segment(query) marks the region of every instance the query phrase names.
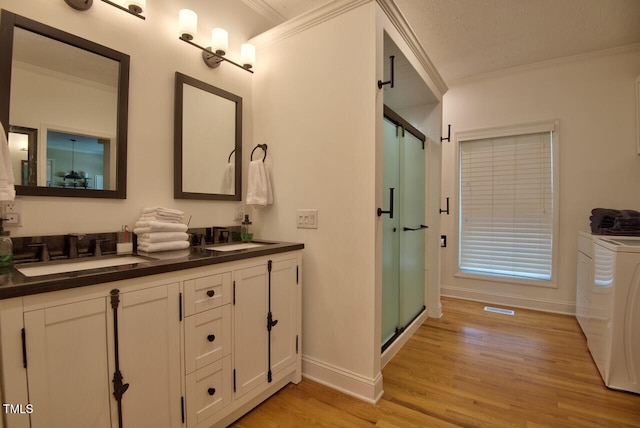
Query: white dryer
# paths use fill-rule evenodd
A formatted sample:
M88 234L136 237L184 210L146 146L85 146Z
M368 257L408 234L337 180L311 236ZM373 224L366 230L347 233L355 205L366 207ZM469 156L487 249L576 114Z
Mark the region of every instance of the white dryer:
M588 314L589 322L588 347L606 385L610 388L640 393L640 239L621 237L603 237L594 240L594 275Z

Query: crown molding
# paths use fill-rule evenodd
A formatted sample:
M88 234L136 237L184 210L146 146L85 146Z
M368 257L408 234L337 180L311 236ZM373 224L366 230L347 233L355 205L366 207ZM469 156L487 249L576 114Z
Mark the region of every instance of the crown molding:
M272 29L265 32L251 39L251 43L255 45L269 45L286 39L320 24L369 2L374 0L334 0L285 22Z
M426 53L423 47L412 28L399 8L394 0L375 0L394 26L417 59L432 80L437 89L442 94L446 93L448 89L447 85L438 71Z
M285 17L278 12L263 0L241 0L248 6L259 14L264 17L273 24L278 25L286 21L286 17Z
M251 39L252 44L264 46L275 43L297 34L374 0L334 0L319 7L283 23ZM403 39L433 82L439 92L443 94L447 92L448 87L426 53L418 38L394 0L375 0L392 24L400 34ZM263 3L263 0L242 0L247 3Z

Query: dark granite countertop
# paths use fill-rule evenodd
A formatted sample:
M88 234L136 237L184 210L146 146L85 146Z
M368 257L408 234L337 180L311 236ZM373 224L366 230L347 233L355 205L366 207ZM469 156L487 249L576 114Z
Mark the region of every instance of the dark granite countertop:
M141 253L133 255L146 259L142 262L110 267L101 268L46 275L27 277L17 270L15 266L0 271L0 299L4 299L61 290L103 283L158 274L240 260L303 249L305 244L268 241L253 241L257 242L268 242L268 245L232 251L220 251L210 250L200 247L193 247L188 250L174 252L154 253ZM32 266L89 260L89 258L24 264L21 266ZM123 257L115 255L101 257L104 258ZM234 242L228 245L238 244Z

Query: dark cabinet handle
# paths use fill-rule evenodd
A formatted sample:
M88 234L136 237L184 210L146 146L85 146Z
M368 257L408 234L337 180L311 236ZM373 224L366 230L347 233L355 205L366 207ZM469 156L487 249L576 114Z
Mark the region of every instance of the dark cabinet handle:
M406 231L415 231L428 228L428 226L424 225L420 225L420 226L416 228L412 228L404 227L403 230Z
M208 290L206 293L208 297L213 297L215 295L215 291L213 290Z
M207 340L210 342L213 342L215 340L215 336L214 334L210 334L207 336Z
M216 390L215 388L208 388L208 391L209 395L213 396L215 394Z
M390 209L385 211L380 208L377 209L377 215L380 216L383 214L389 214L389 218L393 218L393 214L394 210L393 206L394 204L394 188L389 188L390 194Z

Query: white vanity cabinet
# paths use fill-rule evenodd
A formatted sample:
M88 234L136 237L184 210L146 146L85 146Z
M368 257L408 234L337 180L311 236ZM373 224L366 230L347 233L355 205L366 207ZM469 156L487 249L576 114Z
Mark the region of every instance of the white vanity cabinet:
M110 292L100 297L82 296L89 289L79 289L72 292L50 293L24 298L24 324L27 367L26 371L29 394L28 401L32 404L31 427L118 427L118 402L114 399L115 343L114 314ZM181 427L180 354L179 283L159 284L152 281L142 285L130 286L120 283L110 284L118 288L117 304L119 372L128 386L121 399L122 419L127 425L138 427Z
M184 280L184 348L186 423L189 428L196 426L208 418L214 416L230 403L232 391L231 378L232 374L231 367L231 271L218 271Z
M301 251L286 252L88 286L0 300L0 357L2 401L6 403L31 407L31 413L0 414L0 428L118 427L120 416L125 427L204 427L227 426L291 381L298 383L301 379ZM128 388L122 394L120 413L114 394L114 375L118 368ZM26 352L26 369L22 362Z
M232 270L217 275L222 281L221 290L226 290L226 278L230 278L231 286L230 304L226 304L227 299L221 299L220 307L195 314L199 316L217 310L220 315L207 316L211 321L210 327L195 335L201 343L204 352L191 352L194 356L206 354L207 346L203 338L220 328L227 333L226 316L230 312L230 330L231 353L227 353L229 343L225 338L221 342L223 350L208 358L209 363L195 364L195 371L187 376L186 398L187 408L187 427L199 427L226 426L267 398L289 382L299 383L301 379L301 252L297 251L250 259L228 265ZM200 323L185 322L185 364L194 367L187 356L190 345L188 329L195 330ZM185 304L191 305L187 297ZM219 340L217 334L214 342Z

